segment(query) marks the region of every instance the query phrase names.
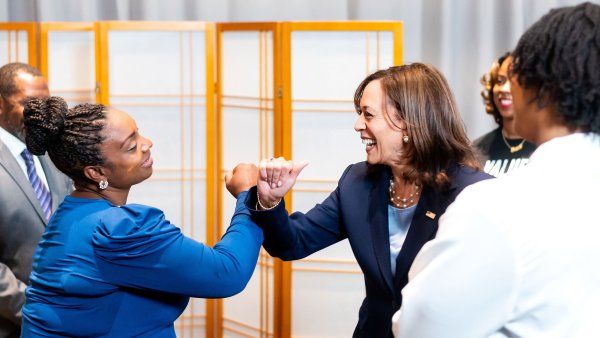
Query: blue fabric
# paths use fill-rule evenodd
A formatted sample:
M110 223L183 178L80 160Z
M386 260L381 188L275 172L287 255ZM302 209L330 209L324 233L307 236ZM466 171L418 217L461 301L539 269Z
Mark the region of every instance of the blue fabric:
M39 201L46 218L46 220L49 220L51 215L52 209L52 197L49 191L45 186L38 175L36 171L34 161L32 156L29 151L26 149L21 152L21 156L22 156L26 164L27 172L28 179L31 184L36 196Z
M243 290L254 270L263 238L262 231L250 220L249 213L242 202L246 196L246 191L240 195L229 229L218 244L210 248L183 235L179 228L169 223L161 210L146 206L133 204L117 207L104 200L81 199L68 196L55 213L47 227L35 254L30 286L26 291L27 300L23 310L22 337L175 337L173 323L186 307L190 296L213 298L231 296Z
M396 271L396 261L406 238L417 205L416 205L403 209L396 208L391 205L388 205L388 224L390 248L390 258L392 275L395 275Z

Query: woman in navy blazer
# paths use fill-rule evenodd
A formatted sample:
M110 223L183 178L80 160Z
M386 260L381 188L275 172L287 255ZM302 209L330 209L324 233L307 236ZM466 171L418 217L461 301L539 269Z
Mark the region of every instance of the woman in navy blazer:
M366 147L367 161L351 165L343 173L336 188L326 200L306 213L295 212L288 217L282 197L293 187L297 176L306 164L295 164L282 158L262 161L259 167L260 180L257 187L251 189L245 200L253 219L263 230L265 237L264 246L269 253L284 260L300 259L344 239L348 239L365 278L366 296L359 312L359 319L353 337L391 337L391 317L402 304L401 290L407 283L409 269L416 255L424 244L435 236L439 218L465 186L490 177L480 171L448 85L442 74L431 66L415 63L379 71L367 77L356 90L354 102L359 116L355 126Z

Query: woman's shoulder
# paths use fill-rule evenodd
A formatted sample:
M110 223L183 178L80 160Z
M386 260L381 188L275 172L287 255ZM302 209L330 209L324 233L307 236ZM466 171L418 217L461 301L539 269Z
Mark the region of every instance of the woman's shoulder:
M93 242L97 254L106 257L116 257L136 255L141 255L149 252L153 252L174 240L176 240L182 236L181 230L166 220L163 212L159 209L148 206L136 204L128 204L123 206L110 208L100 215L100 221L93 234Z
M377 178L381 175L388 174L390 170L388 166L380 164L370 164L365 161L355 163L351 164L346 168L342 177L346 176L361 179L372 179Z
M121 213L130 217L146 217L154 215L156 216L160 215L164 216L164 212L158 208L146 205L140 204L127 204L122 206L118 206L116 209Z
M153 207L145 205L139 204L128 204L120 206L113 205L113 206L102 211L103 212L99 215L105 219L109 218L113 219L118 218L126 218L136 220L146 219L149 217L163 215L164 217L164 213L160 209Z
M451 180L453 186L457 187L462 188L480 181L494 178L494 177L479 170L471 167L460 164L461 165L455 165L453 169L449 171L450 176Z
M501 131L500 127L498 127L493 130L485 134L473 141L473 146L483 152L489 151L489 149L492 145L494 141L501 132Z
M371 165L366 162L358 162L348 166L338 181L338 189L343 192L344 195L349 196L353 196L356 194L366 193L372 190L373 187L378 185L387 180L391 177L389 167L381 165Z
M157 208L145 205L137 204L128 204L121 206L115 206L106 209L99 213L98 216L100 223L96 232L105 236L111 237L116 236L130 236L141 232L146 233L154 231L159 231L166 224L171 225L165 219L164 212Z
M342 184L350 183L355 184L358 182L376 181L380 179L382 175L385 175L389 170L388 166L380 165L373 165L369 164L365 161L357 162L358 163L351 164L346 168L340 178L339 183Z

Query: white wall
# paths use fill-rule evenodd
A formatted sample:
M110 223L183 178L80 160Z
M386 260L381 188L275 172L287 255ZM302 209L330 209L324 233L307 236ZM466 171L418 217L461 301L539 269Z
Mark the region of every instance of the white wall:
M194 20L217 21L274 21L297 20L401 20L405 22L405 58L407 62L420 61L432 64L442 70L454 91L470 137L477 137L493 127L493 120L485 114L479 94L481 87L478 80L497 56L513 48L524 30L551 8L582 2L575 0L342 0L116 0L0 0L0 21L32 21L133 20Z

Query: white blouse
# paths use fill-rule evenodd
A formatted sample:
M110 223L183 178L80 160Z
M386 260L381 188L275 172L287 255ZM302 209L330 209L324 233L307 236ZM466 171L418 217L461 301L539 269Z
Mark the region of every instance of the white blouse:
M440 220L437 237L425 245L416 258L409 274L409 284L404 288L402 309L393 316L393 329L396 337L461 337L597 337L600 329L597 310L600 305L600 196L600 135L578 133L553 139L543 144L533 153L529 165L498 179L482 181L466 188L449 208Z

